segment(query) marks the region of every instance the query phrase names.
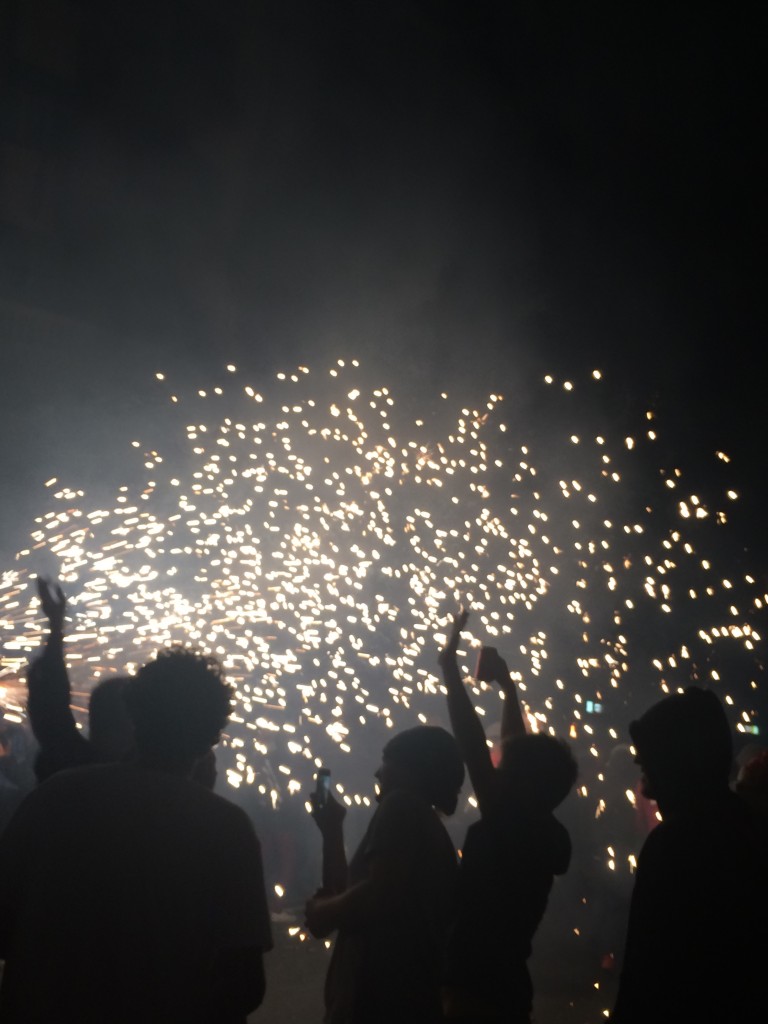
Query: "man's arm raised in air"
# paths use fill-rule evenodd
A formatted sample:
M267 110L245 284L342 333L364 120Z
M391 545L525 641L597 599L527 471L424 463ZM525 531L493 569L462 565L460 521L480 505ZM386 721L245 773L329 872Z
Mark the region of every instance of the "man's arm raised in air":
M457 661L457 650L461 632L469 618L469 612L462 608L454 618L447 642L438 657L447 693L447 702L450 722L469 775L481 813L489 809L494 799L497 785L496 772L493 766L483 727L460 674Z
M39 782L60 769L88 762L87 743L78 731L70 705L71 690L63 652L63 637L66 608L66 598L60 586L42 577L37 578L38 595L49 626L49 633L44 652L30 663L27 676L27 709L31 728L39 746L35 771Z

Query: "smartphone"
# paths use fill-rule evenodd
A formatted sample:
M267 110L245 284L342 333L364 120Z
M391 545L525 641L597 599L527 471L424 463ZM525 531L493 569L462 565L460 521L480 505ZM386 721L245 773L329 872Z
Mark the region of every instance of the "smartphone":
M322 768L318 770L316 777L316 784L314 796L314 802L317 807L322 807L326 804L330 791L330 778L331 774L330 769Z
M496 658L497 654L496 648L487 646L482 646L479 651L477 661L475 673L475 678L480 681L490 681L494 678L487 664L491 658Z

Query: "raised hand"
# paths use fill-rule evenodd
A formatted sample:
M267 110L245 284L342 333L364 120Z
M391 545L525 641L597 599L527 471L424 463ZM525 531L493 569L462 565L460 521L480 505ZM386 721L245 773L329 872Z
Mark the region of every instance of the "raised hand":
M497 681L504 689L509 680L509 672L506 662L499 654L496 648L484 645L481 649L477 664L476 679L483 681Z
M461 606L454 619L445 645L439 654L438 661L442 670L449 716L453 733L459 745L481 812L491 806L495 790L495 773L481 720L473 704L460 673L457 660L457 651L461 633L469 618L469 611Z
M336 800L332 793L329 793L324 803L320 804L316 800L314 792L310 796L310 801L312 806L311 815L323 836L330 835L335 832L341 830L346 813L346 808L343 804Z
M438 656L438 661L441 666L455 662L461 632L467 623L469 616L469 610L461 607L454 618L448 640Z
M325 904L321 898L330 894L343 892L347 888L348 878L348 870L344 845L343 822L346 815L346 807L329 792L323 803L319 803L314 793L310 795L312 809L311 814L321 833L323 844L322 875L322 892L315 894L322 908ZM308 927L317 938L321 936L312 923L312 909L308 913ZM315 924L319 930L320 926L315 920Z
M36 581L38 595L40 599L43 611L48 621L51 632L62 633L66 609L66 598L60 585L45 577L38 576Z

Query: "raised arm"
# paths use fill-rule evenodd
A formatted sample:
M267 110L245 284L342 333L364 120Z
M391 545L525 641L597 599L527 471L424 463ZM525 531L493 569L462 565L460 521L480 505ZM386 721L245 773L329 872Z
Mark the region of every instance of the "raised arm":
M516 686L509 672L507 664L494 647L483 646L480 661L479 678L484 680L497 682L504 695L501 725L501 741L502 745L512 739L525 735L527 730Z
M27 710L31 728L39 746L35 769L37 780L41 781L60 769L86 763L89 759L87 741L79 734L70 705L71 689L63 652L63 633L66 608L66 598L60 586L38 576L37 588L43 610L49 625L49 633L44 652L30 663L27 675Z
M321 833L322 839L322 889L328 895L341 893L348 887L348 868L344 843L343 824L347 809L329 793L325 801L320 807L312 796L312 816Z
M454 619L447 643L438 656L447 693L448 712L453 732L462 754L481 812L488 808L493 800L496 788L496 773L492 762L483 727L459 672L456 655L461 631L466 624L469 613L463 608Z
M324 938L340 925L344 916L345 903L349 901L351 891L348 887L348 868L344 842L343 825L346 809L329 793L324 803L319 805L313 794L310 798L312 805L312 816L321 833L322 839L322 888L307 901L305 908L305 925L316 938Z
M38 576L36 582L38 596L40 600L43 612L48 622L49 632L44 656L49 657L53 660L57 658L63 660L63 635L66 610L66 598L60 585L51 581L44 577Z

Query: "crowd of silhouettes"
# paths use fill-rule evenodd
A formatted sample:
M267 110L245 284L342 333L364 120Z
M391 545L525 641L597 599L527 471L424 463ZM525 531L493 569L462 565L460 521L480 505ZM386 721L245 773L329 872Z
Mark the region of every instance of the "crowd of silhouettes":
M122 688L125 712L131 724L131 746L119 760L101 761L87 756L74 768L61 768L42 781L19 806L0 839L0 957L4 962L0 1001L2 1022L145 1022L199 1021L241 1024L262 1001L265 989L263 957L272 944L259 841L245 812L211 791L210 754L230 716L232 692L216 660L190 650L169 648L141 668Z
M26 710L35 745L26 741L24 729L5 723L0 733L0 1024L241 1024L262 1004L269 979L263 956L272 948L272 928L261 843L276 849L268 812L255 817L216 792L216 747L232 710L232 692L218 660L183 646L163 649L132 676L107 677L92 688L86 732L76 723L64 651L65 595L59 586L41 578L37 591L50 628L43 652L28 665ZM345 840L346 807L330 792L313 794L311 804L322 853L319 887L305 894L304 926L313 937L334 940L317 1021L335 1024L528 1024L536 1018L530 959L557 876L565 876L583 838L556 815L578 783L579 767L568 741L532 730L508 666L495 647L481 647L473 682L497 684L502 705L498 751L487 734L458 665L458 646L470 612L460 608L438 657L451 732L436 723L399 731L384 744L377 773L377 805L350 857ZM636 873L612 872L593 885L601 966L618 974L611 1020L618 1024L731 1024L766 1019L768 1007L763 975L768 958L768 752L757 747L735 767L732 734L723 706L713 692L692 685L648 708L610 754L594 835L624 863L640 848ZM456 843L447 827L465 783L466 770L479 813Z

